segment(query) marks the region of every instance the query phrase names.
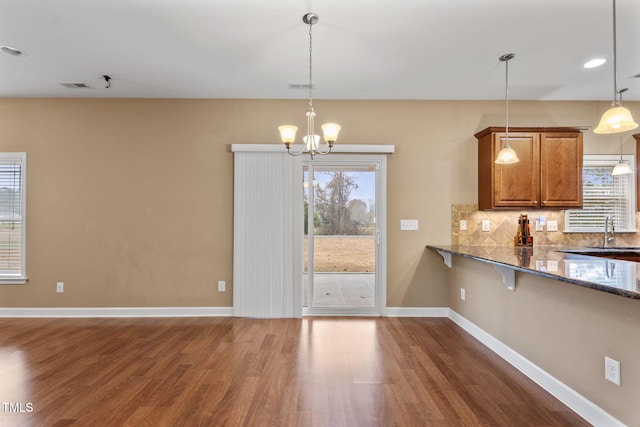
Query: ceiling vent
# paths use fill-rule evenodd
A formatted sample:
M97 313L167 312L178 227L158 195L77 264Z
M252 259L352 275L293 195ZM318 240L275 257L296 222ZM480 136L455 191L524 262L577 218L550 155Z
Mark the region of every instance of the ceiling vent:
M24 52L20 49L9 46L0 46L0 50L3 52L13 56L20 56L24 55Z
M76 89L86 89L91 87L85 83L69 82L71 83L61 83L59 84L67 88Z
M310 87L310 85L308 83L304 84L298 84L290 83L288 86L289 89L294 90L308 90ZM311 85L311 90L312 89L315 89L315 85Z

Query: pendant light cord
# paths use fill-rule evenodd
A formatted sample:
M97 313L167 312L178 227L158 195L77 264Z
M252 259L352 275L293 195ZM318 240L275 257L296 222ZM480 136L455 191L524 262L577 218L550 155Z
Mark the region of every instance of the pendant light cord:
M509 141L509 68L509 61L515 57L515 54L511 53L507 53L498 58L501 62L505 62L505 110L506 114L505 123L505 138L506 136L505 148L510 148Z
M613 66L614 80L613 84L614 88L614 99L613 106L618 104L617 94L618 96L617 83L617 55L616 18L616 0L612 0L613 4Z
M509 85L508 84L508 78L509 72L508 74L509 61L510 57L505 60L505 97L505 105L506 117L505 121L506 125L506 146L509 147L509 100L508 89Z

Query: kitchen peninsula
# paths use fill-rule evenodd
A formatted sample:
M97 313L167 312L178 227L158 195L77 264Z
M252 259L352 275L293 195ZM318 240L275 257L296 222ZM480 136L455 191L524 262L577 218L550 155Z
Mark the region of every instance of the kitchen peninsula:
M436 246L428 245L427 247L441 254L450 268L450 255L456 255L493 264L504 275L510 271L520 271L629 298L640 299L640 287L637 280L640 275L640 263L624 260L619 258L636 254L640 260L640 248L631 249L625 248L578 248L547 246L524 247L512 246ZM505 276L505 282L511 280Z
M536 245L529 247L502 245L427 245L425 256L439 262L446 273L450 317L474 336L596 426L640 426L640 409L637 405L637 392L640 388L640 365L636 363L640 348L640 290L637 280L640 276L640 263L592 255L599 250L585 246ZM621 386L607 381L604 375L604 357L619 361L621 366ZM607 256L615 256L614 251L631 256L631 249L609 249Z

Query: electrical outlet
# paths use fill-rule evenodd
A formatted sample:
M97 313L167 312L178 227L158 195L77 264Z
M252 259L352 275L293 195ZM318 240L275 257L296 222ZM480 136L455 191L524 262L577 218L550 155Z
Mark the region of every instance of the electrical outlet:
M466 231L467 229L467 221L465 220L460 220L459 227L460 231Z
M225 281L218 281L218 292L225 292L226 290L226 285Z
M605 379L619 386L621 385L620 362L605 356Z
M483 232L487 232L490 231L490 221L488 220L482 220L482 230Z
M56 292L59 293L63 293L64 291L64 282L57 282L56 287Z
M558 225L556 220L551 220L547 221L547 231L552 232L557 232L558 230Z
M460 291L460 299L463 301L467 300L466 299L466 295L465 288L461 288Z

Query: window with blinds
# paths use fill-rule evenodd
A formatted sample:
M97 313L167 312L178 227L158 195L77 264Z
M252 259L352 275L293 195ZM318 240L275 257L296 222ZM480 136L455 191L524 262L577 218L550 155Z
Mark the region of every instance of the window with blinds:
M26 176L26 153L0 153L0 284L14 284L26 282L26 268L25 264L26 244L26 226L25 222L26 196L25 180Z
M610 216L613 220L616 232L635 232L635 175L622 175L612 176L611 173L616 164L620 161L620 156L602 155L585 155L583 167L583 209L567 210L565 214L565 232L577 232L594 233L603 232L605 217ZM632 165L636 164L632 155L624 155L622 159Z

